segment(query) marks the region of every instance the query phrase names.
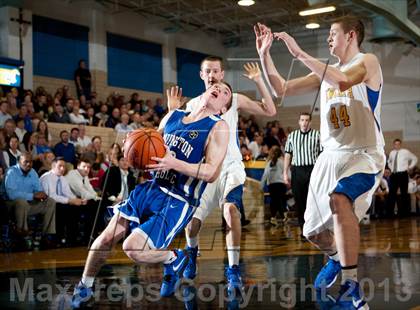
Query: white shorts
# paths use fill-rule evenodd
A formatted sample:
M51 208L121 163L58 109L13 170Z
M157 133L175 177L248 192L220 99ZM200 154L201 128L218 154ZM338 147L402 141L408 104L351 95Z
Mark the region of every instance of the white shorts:
M385 166L385 155L383 149L379 148L371 148L353 151L327 151L322 152L317 160L311 175L306 208L304 216L305 224L304 222L303 233L306 237L315 235L327 229L333 231L333 223L332 212L330 208L330 195L333 193L340 193L344 194L351 199L354 205L354 211L359 220L361 220L370 206L373 195L382 177Z
M207 184L205 191L204 191L200 200L200 205L196 210L193 216L203 222L215 207L222 207L225 202L230 202L235 204L239 208L242 203L242 195L243 185L246 179L246 175L244 166L242 162L232 162L224 165L219 176L215 182Z

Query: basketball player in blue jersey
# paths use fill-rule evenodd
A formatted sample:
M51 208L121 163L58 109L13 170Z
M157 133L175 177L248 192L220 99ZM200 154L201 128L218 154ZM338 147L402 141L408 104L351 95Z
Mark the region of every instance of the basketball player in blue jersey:
M95 276L110 254L112 247L130 231L122 246L126 255L136 263L164 263L165 276L160 295L168 296L174 293L175 285L188 261L187 252L182 250L170 251L166 250L177 233L183 230L191 218L207 182L212 182L217 179L228 146L228 125L216 115L222 114L230 107L232 100L232 92L229 84L217 82L203 94L200 100L201 108L189 113L178 110L172 111L165 116L160 125L168 151L163 158L151 158L158 163L147 166L149 170L157 172L153 180L139 185L130 194L129 198L114 207L114 215L105 230L96 238L89 251L82 278L75 290L72 302L74 308L78 307L92 296L92 287ZM169 101L178 96L177 91L172 90L168 93Z
M293 38L285 32L272 34L269 28L261 24L255 26L257 48L263 68L273 92L277 96L300 94L317 90L321 85L320 96L321 143L324 149L314 167L310 181L303 233L312 243L329 256L329 260L319 273L315 281L315 288L320 289L329 288L335 281L340 271L342 277L341 288L335 307L342 309L369 309L357 280L357 268L360 238L359 223L370 206L371 200L382 176L385 164L384 145L380 116L383 79L380 65L376 55L360 53L360 46L364 37L364 27L361 21L353 17L344 17L332 24L327 41L331 55L338 59L337 63L326 68L326 65L302 50ZM279 74L274 65L269 52L270 47L274 38L285 43L290 53L312 71L309 75L287 81Z
M242 288L242 283L239 264L241 233L241 216L238 209L242 206L242 194L246 176L241 154L238 143L238 112L242 111L254 115L271 117L276 115L276 109L271 96L263 80L261 72L257 64L246 64L244 67L246 71L244 75L255 83L262 97L262 101L255 101L241 94L234 93L230 109L220 116L227 122L229 129L229 144L226 156L222 166L222 170L217 180L213 183L208 185L203 195L199 206L186 230L187 249L191 258L184 272L184 277L192 279L196 277L196 260L198 249L198 235L203 222L215 207L220 207L227 224L226 242L229 265L226 269L227 287L230 294ZM223 59L215 56L208 56L201 63L200 77L204 83L207 90L216 83L220 82L224 77ZM200 96L190 100L186 107L186 111L195 111L200 108ZM168 108L180 108L180 102Z

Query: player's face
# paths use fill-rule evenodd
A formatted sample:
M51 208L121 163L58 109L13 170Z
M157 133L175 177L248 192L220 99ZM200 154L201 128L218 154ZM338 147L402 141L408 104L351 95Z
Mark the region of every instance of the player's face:
M217 113L222 113L226 112L226 107L229 101L231 100L232 94L229 88L226 84L222 83L217 83L212 86L208 89L206 90L205 94L204 94L207 100L207 106Z
M332 24L330 29L330 33L327 40L329 48L330 54L334 56L339 57L343 54L348 44L349 40L348 41L349 34L344 33L344 31L339 23L335 23L333 24Z
M221 67L221 63L218 61L204 61L201 67L200 74L200 78L204 81L206 89L207 89L213 85L213 84L218 83L224 78L224 72Z
M309 130L310 122L310 117L307 115L301 115L299 119L299 126L301 131L303 132L307 132Z

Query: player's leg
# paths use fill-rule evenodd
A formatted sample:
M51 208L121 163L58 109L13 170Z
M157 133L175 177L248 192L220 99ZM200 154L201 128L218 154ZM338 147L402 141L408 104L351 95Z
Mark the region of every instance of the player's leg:
M128 228L128 220L120 216L117 212L111 220L105 229L94 241L89 251L82 278L78 285L76 286L72 300L72 306L76 308L80 307L82 303L88 301L92 295L92 288L95 277L109 256L114 245L123 238Z
M334 225L334 234L342 268L342 282L337 304L341 306L351 305L357 309L368 309L366 302L363 298L363 294L358 282L357 275L357 268L360 238L360 234L359 223L369 208L373 196L382 176L385 159L383 152L361 152L352 156L351 166L349 163L343 171L331 197L331 207L333 215Z
M197 272L197 263L198 247L199 233L201 229L202 224L215 207L219 205L219 200L218 187L220 176L214 183L208 184L200 200L200 206L196 208L192 220L188 224L185 230L186 240L187 245L186 249L188 252L189 258L188 263L183 273L184 278L195 279Z
M242 202L243 185L240 185L230 191L224 200L226 201L223 206L223 215L226 222L227 230L226 239L226 243L228 258L228 266L225 271L225 273L228 285L228 294L236 297L236 290L241 290L243 287L239 264L241 235L241 217L239 209L239 206Z
M331 208L329 207L330 197L328 194L330 188L336 184L334 164L340 160L329 152L324 152L319 157L313 170L310 181L304 216L303 234L312 244L328 256L328 260L318 274L315 280L314 285L316 289L328 288L334 284L340 272L341 268L333 234L333 222ZM319 175L330 176L320 178Z

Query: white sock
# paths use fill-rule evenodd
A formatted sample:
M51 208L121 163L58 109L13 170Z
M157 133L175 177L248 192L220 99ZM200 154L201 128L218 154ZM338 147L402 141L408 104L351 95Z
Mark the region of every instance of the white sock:
M353 265L355 266L343 267L341 273L342 273L342 277L341 284L345 284L343 283L347 280L351 280L357 282L357 265Z
M239 267L240 248L240 246L229 246L227 247L228 257L229 267L231 267L234 265L238 265Z
M94 285L93 284L95 277L83 276L82 277L81 281L82 283L82 284L89 288L90 288Z
M196 248L198 245L198 237L195 237L191 238L187 236L186 235L187 246L191 248Z
M334 252L336 253L332 255L328 255L329 258L337 262L339 262L339 257L338 252Z
M163 263L165 264L169 264L176 260L177 256L175 253L175 251L170 251L169 250L168 255L166 259Z

